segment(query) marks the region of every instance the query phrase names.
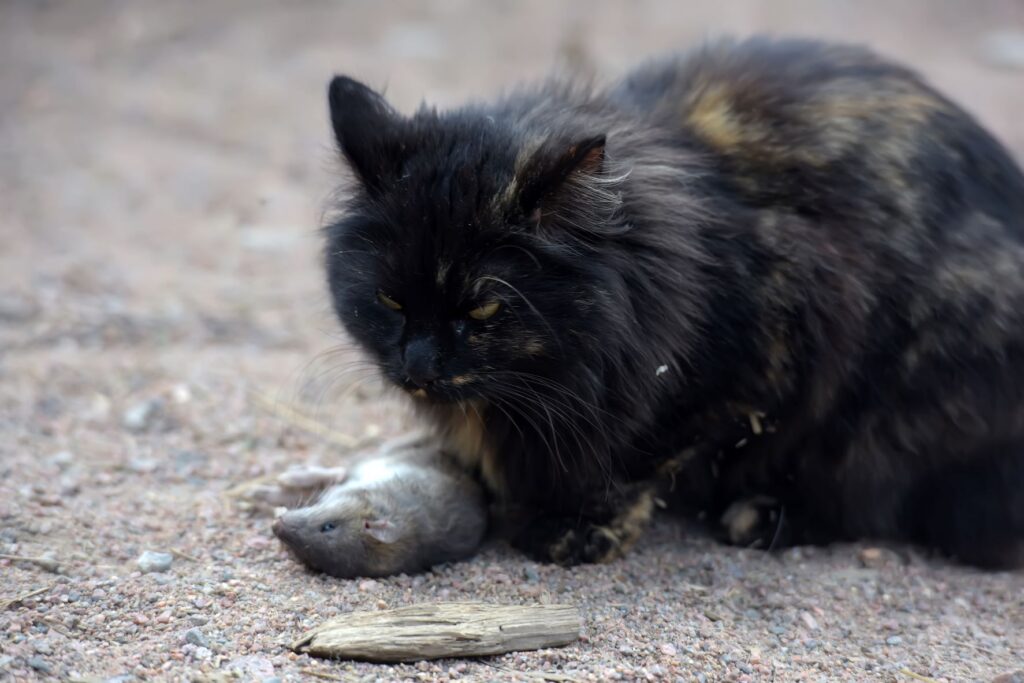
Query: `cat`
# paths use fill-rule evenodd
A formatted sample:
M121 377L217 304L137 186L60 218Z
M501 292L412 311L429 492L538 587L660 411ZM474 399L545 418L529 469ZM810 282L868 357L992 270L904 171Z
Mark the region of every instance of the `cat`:
M334 308L345 330L516 522L512 543L538 559L568 565L618 558L634 544L662 500L713 521L726 542L764 548L865 538L915 543L983 567L1019 566L1024 560L1024 175L1003 147L966 113L912 72L863 48L804 40L751 39L713 42L688 54L652 61L605 88L554 79L444 113L425 106L411 116L400 115L374 90L348 77L336 76L329 85L330 116L340 155L354 174L353 188L326 230L326 271Z

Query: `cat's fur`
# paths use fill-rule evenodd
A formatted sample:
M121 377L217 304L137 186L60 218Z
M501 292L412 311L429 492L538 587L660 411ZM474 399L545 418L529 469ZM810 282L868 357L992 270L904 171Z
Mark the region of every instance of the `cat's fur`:
M658 486L670 487L684 506L723 521L728 541L766 546L868 537L913 541L986 566L1024 562L1024 176L1004 149L970 117L914 74L858 48L808 42L756 40L722 43L640 68L607 90L552 82L445 113L426 108L403 118L370 89L342 76L331 82L329 103L337 141L358 182L340 217L328 227L327 267L335 308L346 329L448 440L465 465L477 469L495 497L528 517L516 543L539 557L568 564L614 558L635 540L653 510ZM467 312L494 300L503 307L484 321Z

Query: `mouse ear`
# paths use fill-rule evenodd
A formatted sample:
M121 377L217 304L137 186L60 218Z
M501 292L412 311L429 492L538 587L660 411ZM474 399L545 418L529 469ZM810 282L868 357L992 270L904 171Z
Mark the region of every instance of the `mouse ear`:
M406 154L404 141L404 118L392 108L382 96L362 83L345 76L334 76L327 91L332 126L339 148L349 165L367 189L373 192L380 190L400 167Z
M368 519L364 521L364 532L372 538L382 543L389 544L394 543L398 538L398 529L390 520L384 519Z

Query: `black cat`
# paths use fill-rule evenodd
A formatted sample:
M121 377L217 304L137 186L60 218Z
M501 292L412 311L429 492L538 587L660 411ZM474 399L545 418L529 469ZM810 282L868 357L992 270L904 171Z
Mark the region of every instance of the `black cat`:
M968 115L907 70L857 48L809 42L756 40L716 43L693 54L647 65L606 90L553 82L445 113L426 108L404 118L368 87L340 76L329 89L331 117L340 150L357 177L355 189L327 233L326 262L335 309L346 329L441 432L465 466L476 469L496 499L525 521L514 542L538 557L566 564L615 558L635 540L668 488L684 507L711 515L731 543L768 546L869 537L913 541L984 566L1024 563L1024 176L1004 149Z

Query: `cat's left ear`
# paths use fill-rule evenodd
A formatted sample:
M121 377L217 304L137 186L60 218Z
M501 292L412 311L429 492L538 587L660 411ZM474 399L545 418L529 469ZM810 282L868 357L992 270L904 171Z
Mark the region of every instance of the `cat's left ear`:
M404 118L392 108L382 96L362 83L345 76L335 76L329 85L328 96L332 127L340 150L351 168L370 192L380 190L399 169L406 155L404 140Z
M573 143L556 145L546 145L537 152L520 173L518 181L521 188L519 198L520 207L528 216L540 211L545 203L557 201L567 184L576 179L582 180L589 176L599 175L604 167L606 136L602 134L581 139Z

